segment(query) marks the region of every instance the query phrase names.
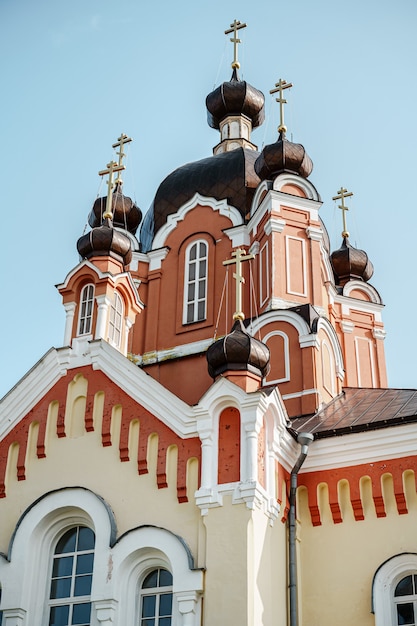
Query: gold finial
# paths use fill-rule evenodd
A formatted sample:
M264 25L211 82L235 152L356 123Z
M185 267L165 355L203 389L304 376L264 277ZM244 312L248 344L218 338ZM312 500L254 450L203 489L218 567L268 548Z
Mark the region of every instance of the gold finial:
M273 94L279 92L279 97L275 100L280 103L280 124L278 128L278 132L286 132L287 128L284 123L284 105L288 101L282 97L284 90L293 87L292 83L287 83L285 80L279 79L278 83L275 84L275 89L270 90L270 94Z
M242 261L250 260L250 259L254 258L254 254L246 254L246 251L242 248L238 248L236 251L232 252L232 256L236 258L224 261L223 265L236 264L236 272L232 274L236 281L236 310L233 316L234 321L235 320L239 319L243 321L245 318L244 314L242 311L242 286L245 282L241 269L241 265Z
M347 231L346 220L346 211L350 210L345 206L344 201L345 198L353 196L353 192L348 192L346 188L341 187L339 191L338 189L337 195L332 198L334 200L341 200L342 204L337 207L342 210L343 218L343 228L342 237L347 238L349 237L349 232Z
M240 69L240 64L238 61L238 50L237 45L242 42L237 36L237 31L247 26L246 23L242 23L235 19L233 23L229 26L232 28L225 30L225 34L233 33L234 35L230 40L234 45L234 59L231 65L233 69Z
M112 189L114 185L113 178L113 173L126 169L124 165L118 165L116 162L112 161L106 165L107 169L98 172L100 176L109 174L109 178L107 182L108 186L108 190L106 206L106 210L103 216L103 219L110 218L108 219L113 219L112 206Z
M128 143L132 141L132 138L128 137L126 134L122 133L118 139L117 142L112 145L113 148L117 148L120 147L120 151L115 153L119 156L119 160L118 165L121 166L123 161L123 159L126 155L124 151L123 150L123 146ZM119 174L116 180L116 184L122 184L123 182Z

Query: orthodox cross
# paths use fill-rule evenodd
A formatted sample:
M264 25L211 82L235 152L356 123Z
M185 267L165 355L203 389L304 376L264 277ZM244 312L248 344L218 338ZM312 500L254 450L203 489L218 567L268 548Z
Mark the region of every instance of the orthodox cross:
M119 156L119 160L118 165L121 166L123 161L123 159L126 155L124 151L123 150L124 145L132 141L132 138L128 137L126 134L122 133L120 137L118 138L117 142L112 145L113 148L117 148L120 147L120 151L115 153ZM116 180L116 184L119 183L121 184L123 182L119 174Z
M334 200L341 200L342 204L337 207L342 210L343 218L343 228L342 237L349 237L349 232L347 231L346 220L346 211L350 210L345 206L344 201L345 198L353 196L353 192L348 192L346 188L341 187L339 191L338 189L337 195L332 198Z
M225 34L229 34L233 33L234 35L230 40L234 45L234 59L232 63L232 69L239 69L240 65L238 61L238 44L242 42L237 36L237 31L247 26L246 23L242 23L235 19L233 23L230 26L231 28L225 31Z
M284 105L288 101L282 97L284 90L293 87L292 83L287 83L285 80L279 79L278 83L276 83L274 89L270 90L270 94L273 94L279 92L279 97L275 99L280 105L280 124L278 128L278 132L286 132L287 128L284 123Z
M242 286L245 282L242 272L241 264L243 260L244 261L254 258L254 254L247 254L243 248L238 248L236 251L232 252L232 256L236 258L223 261L223 265L236 264L236 272L232 274L236 281L236 310L233 316L234 321L238 319L244 320L244 314L242 311Z
M113 217L112 210L112 189L114 185L113 178L114 173L125 169L125 165L118 165L116 162L112 161L106 165L107 169L98 172L100 176L108 174L109 178L107 182L108 186L108 190L106 206L106 211L103 216L103 219L107 218L112 219Z

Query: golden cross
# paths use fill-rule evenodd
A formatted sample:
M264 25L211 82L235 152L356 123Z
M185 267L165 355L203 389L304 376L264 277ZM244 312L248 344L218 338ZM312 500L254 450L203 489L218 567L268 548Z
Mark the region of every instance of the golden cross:
M230 40L234 45L234 59L231 65L233 69L239 69L240 65L238 61L238 50L237 45L242 42L237 36L237 31L243 28L247 27L246 23L242 23L235 19L233 23L229 26L232 27L224 32L227 34L234 33L234 36Z
M278 128L278 132L286 132L287 128L284 123L284 105L288 101L282 97L284 90L293 87L292 83L287 83L285 80L279 79L278 83L275 84L275 89L270 90L270 94L273 94L279 92L279 97L275 100L280 103L280 125Z
M125 165L118 165L116 162L112 161L106 165L107 169L98 172L100 176L109 174L109 178L107 182L108 186L108 190L106 206L106 211L103 216L103 219L108 218L113 220L112 207L112 189L114 185L113 180L113 173L125 169Z
M133 138L129 138L126 134L122 133L120 137L118 138L117 142L112 145L113 149L114 148L120 147L120 151L115 153L119 156L119 160L118 165L121 166L123 161L123 159L126 155L123 150L123 146L127 143L131 142ZM119 183L121 184L123 182L119 174L116 181L116 184Z
M241 269L241 265L242 261L250 260L250 259L254 258L254 254L246 254L246 251L242 248L238 248L236 251L232 252L232 256L236 258L234 259L227 260L223 262L223 265L236 264L236 271L233 276L236 280L236 310L233 316L234 321L238 319L243 320L245 319L244 314L242 311L242 286L245 282Z
M342 210L343 218L343 228L342 237L349 237L349 233L346 226L346 211L350 210L345 206L344 201L345 198L353 196L353 192L348 192L346 188L341 187L339 191L338 189L337 195L332 198L333 200L337 200L341 199L342 204L337 207Z

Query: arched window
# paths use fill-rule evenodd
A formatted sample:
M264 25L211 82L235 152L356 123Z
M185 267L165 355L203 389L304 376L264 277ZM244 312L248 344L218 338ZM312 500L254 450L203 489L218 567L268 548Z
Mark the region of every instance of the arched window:
M207 283L208 255L208 246L205 241L200 240L187 247L186 255L184 293L184 306L183 323L190 323L200 321L206 319Z
M416 626L417 622L417 574L411 574L401 579L396 585L394 593L394 600L396 619L395 626L406 625Z
M140 594L141 598L140 605L140 626L171 626L172 621L172 574L166 569L159 568L151 571L145 578L142 584Z
M78 336L91 333L94 299L94 284L88 284L83 287L81 292L79 313Z
M109 330L108 334L110 343L117 348L119 348L121 343L122 330L123 310L123 305L122 300L119 294L115 291L113 301L110 308Z
M59 539L55 549L53 558L49 602L50 609L49 616L49 626L90 626L91 603L90 599L94 558L95 536L91 529L83 526L77 526L69 530Z
M372 611L375 615L375 626L397 626L404 625L417 626L417 554L411 553L402 553L387 560L379 567L374 576L372 587Z

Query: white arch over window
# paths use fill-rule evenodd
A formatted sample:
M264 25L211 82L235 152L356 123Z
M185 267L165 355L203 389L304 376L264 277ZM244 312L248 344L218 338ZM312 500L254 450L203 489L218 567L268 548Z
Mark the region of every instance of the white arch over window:
M187 246L185 253L184 299L183 312L183 323L187 324L204 320L207 315L207 292L208 270L208 243L203 239L198 239Z
M375 626L398 626L396 603L394 596L396 588L399 582L409 575L417 575L417 554L413 553L402 553L391 558L381 565L375 574L372 585L372 611L375 615Z
M0 579L2 583L2 606L4 618L13 617L16 625L48 624L49 610L50 576L54 553L58 540L66 531L78 526L90 528L95 534L95 549L91 591L92 614L91 624L138 624L139 616L138 593L145 576L153 569L162 567L170 571L173 577L173 609L175 626L198 626L200 622L203 575L202 571L194 568L194 562L190 551L181 538L164 529L146 526L131 530L116 542L116 527L113 514L104 501L92 492L81 488L69 488L50 493L33 504L23 515L17 524L7 558L0 557Z
M109 343L115 347L120 349L122 337L123 311L123 303L122 299L117 291L115 290L113 300L110 306L109 316L108 337Z
M91 333L92 325L94 301L94 295L95 289L94 284L88 283L83 288L80 295L79 315L77 335L87 335Z
M281 337L283 341L284 355L284 378L270 380L270 379L267 375L266 380L269 384L275 384L289 381L291 376L290 373L289 343L288 335L281 331L277 330L269 333L263 338L264 343L268 345L268 340L275 336Z

